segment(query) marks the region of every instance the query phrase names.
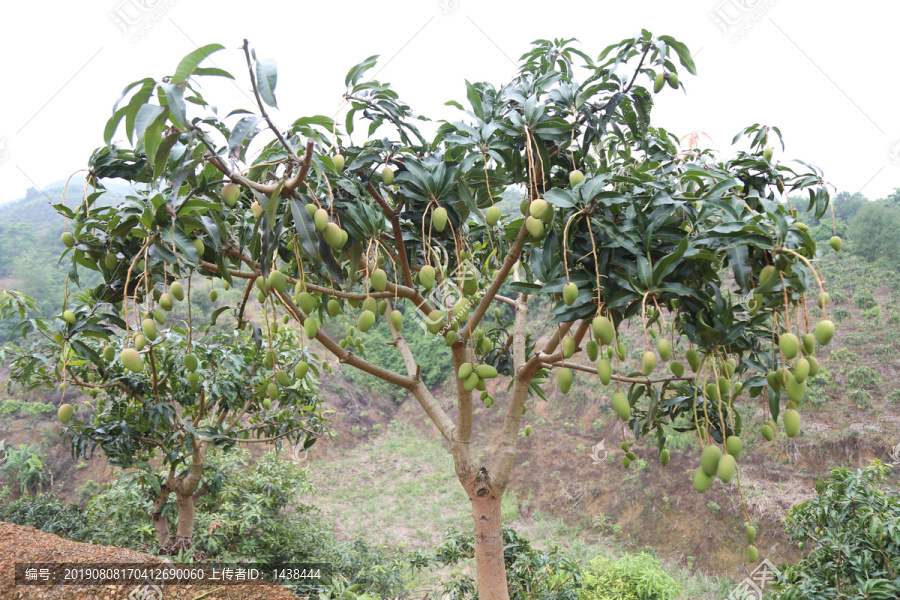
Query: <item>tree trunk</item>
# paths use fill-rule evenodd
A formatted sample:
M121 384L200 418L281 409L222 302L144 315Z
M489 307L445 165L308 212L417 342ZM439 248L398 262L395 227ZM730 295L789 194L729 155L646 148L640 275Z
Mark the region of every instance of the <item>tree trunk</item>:
M164 547L170 542L170 534L167 516L160 514L168 499L170 492L164 487L160 495L154 501L154 510L152 518L154 529L158 544L160 548Z
M195 498L193 494L186 494L179 492L176 488L177 521L176 534L175 538L170 540L163 548L162 553L168 555L176 555L181 551L187 551L193 546L192 541L195 519Z
M509 595L505 567L503 542L501 524L501 507L502 491L498 491L491 485L486 469L482 468L470 485L464 485L472 503L474 526L474 543L477 573L476 580L479 600L509 600Z

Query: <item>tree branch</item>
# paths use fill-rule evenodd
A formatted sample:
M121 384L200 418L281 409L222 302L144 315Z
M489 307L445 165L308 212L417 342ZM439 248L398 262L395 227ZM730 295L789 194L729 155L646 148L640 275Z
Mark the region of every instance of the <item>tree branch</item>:
M404 376L376 365L340 347L332 338L325 334L323 329L319 328L315 339L320 342L323 346L338 358L341 363L346 363L363 371L395 385L411 390L416 386L417 380L413 378ZM287 293L275 291L282 303L299 323L303 324L306 318Z
M613 374L611 378L616 381L639 384L644 383L648 384L661 383L668 383L676 381L694 381L696 377L692 376L655 378L635 378ZM596 367L574 363L566 361L564 365L560 362L547 362L541 361L542 366L551 368L564 366L571 369L596 374Z
M503 264L489 287L486 291L465 328L460 329L456 344L463 346L469 338L473 330L481 321L489 306L520 256L526 239L529 234L523 222L521 229Z

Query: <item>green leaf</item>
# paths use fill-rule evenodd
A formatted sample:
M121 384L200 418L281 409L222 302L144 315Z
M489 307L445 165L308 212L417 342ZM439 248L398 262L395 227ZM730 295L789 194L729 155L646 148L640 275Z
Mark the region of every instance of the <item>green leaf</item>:
M676 40L670 36L664 35L658 37L670 47L675 50L679 57L681 64L692 74L696 75L696 66L686 45Z
M353 67L347 74L345 78L345 86L348 88L355 87L359 80L365 72L374 67L379 57L378 55L373 55Z
M210 44L195 50L183 58L176 69L174 74L171 79L171 83L176 84L183 83L194 73L200 62L213 53L224 48L222 44ZM226 76L231 77L230 75L222 71Z
M274 93L277 81L277 65L274 59L256 60L256 74L257 86L261 99L268 105L277 109L277 102Z
M163 91L166 102L169 108L169 117L174 125L183 131L187 131L189 127L187 122L186 109L183 97L183 89L177 85L163 83L159 86Z

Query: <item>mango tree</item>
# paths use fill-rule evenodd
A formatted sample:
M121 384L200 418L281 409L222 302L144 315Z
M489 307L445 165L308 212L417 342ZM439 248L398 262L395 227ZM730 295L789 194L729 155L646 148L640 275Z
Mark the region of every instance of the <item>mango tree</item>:
M817 248L788 198L803 193L803 210L822 217L831 199L817 168L777 161L773 148L782 142L778 128L752 124L734 138L745 146L729 159L693 145L682 149L675 134L650 123L655 100L684 89L678 71L696 72L688 48L673 38L644 31L591 57L568 40L538 40L522 58L518 72L503 86L468 82L458 121L441 122L430 140L418 128L421 118L386 84L366 76L378 57L365 60L347 73L343 124L323 116L301 116L277 125L276 63L256 56L245 40L242 48L254 104L224 112L200 90L204 78L234 75L200 63L224 46L207 45L186 56L168 77L142 79L126 87L105 129L105 144L90 157L90 180L119 176L143 191L109 211L94 208L95 192L78 209L62 211L76 222L71 237L73 267L101 268L107 281L101 299L130 307L134 293L153 301L135 282L135 271L164 293L167 268L178 264L215 279L244 286L244 302L235 311L241 328L246 305L255 295L269 315L279 307L340 362L410 391L447 442L459 480L472 502L479 598L508 599L499 508L515 462L518 444L531 430L523 415L555 371L560 390L567 392L577 371L616 385L611 401L623 425L624 465L633 457L626 438L653 437L664 465L668 460L664 427L676 419L686 420L705 448L694 482L704 492L718 475L727 483L735 474L742 427L735 401L741 393L757 398L771 418L768 436L782 413L788 436L799 429L797 407L815 363L813 352L833 336L833 324L824 319L812 331L805 305L808 293L820 291L823 311L828 298L813 262ZM420 325L450 349L457 380L453 402L434 397L403 334ZM388 370L365 358L364 333L384 316L406 372ZM471 442L478 391L485 407L503 411L503 422L483 449ZM625 320L633 320L642 331L643 360L633 365L617 333ZM500 375L509 379L508 395L495 404L485 382ZM550 313L530 313L534 297L550 300ZM115 252L116 268L93 267L99 256ZM552 332L541 339L538 327L548 324Z
M319 364L316 356L301 349L293 332L284 327L264 347L260 328L219 334L208 331L214 323L168 322L165 309L149 311L138 329L117 334L115 329L128 330L119 310L99 300L106 292L105 284L77 295L85 303L68 309L53 319L30 319L23 322L23 334L31 330L36 343L9 348L13 379L32 387L59 382L64 397L57 414L72 445L73 457L91 458L98 447L113 466L132 471L153 499L152 523L162 554L177 554L192 547L196 500L207 493L217 493L223 484L223 473L208 468L206 458L212 446L227 451L237 444L291 441L307 448L328 431L313 378ZM81 407L75 400L80 390L88 395ZM174 536L170 530L173 513L176 526Z

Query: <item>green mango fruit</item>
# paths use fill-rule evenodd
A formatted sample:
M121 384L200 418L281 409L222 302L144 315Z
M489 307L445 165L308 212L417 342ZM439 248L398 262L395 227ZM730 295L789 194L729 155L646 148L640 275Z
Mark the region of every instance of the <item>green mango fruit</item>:
M294 372L295 378L299 379L303 379L308 372L309 368L308 362L301 360L295 366Z
M111 362L115 357L115 350L112 346L108 345L104 347L103 353L103 357L107 362Z
M675 361L669 364L669 369L674 376L680 379L684 374L684 367L682 363L678 361Z
M216 302L216 301L218 297L218 292L216 289L212 289L209 293L209 298L210 302Z
M726 438L726 452L730 455L736 459L739 458L742 448L742 441L740 437L733 435Z
M799 433L801 422L801 418L799 412L793 409L787 409L784 413L783 418L784 426L786 435L790 438L796 437Z
M337 172L341 172L343 170L345 163L345 159L342 154L338 153L332 157L332 162Z
M341 249L343 246L343 231L335 222L329 222L323 231L322 235L328 245L334 249Z
M442 311L435 309L428 314L427 321L427 328L430 333L436 334L443 328L445 321L445 315Z
M457 375L460 380L465 380L470 376L474 369L472 363L466 362L462 363L458 371Z
M184 300L184 289L183 284L178 281L175 281L170 285L169 290L174 299L180 302Z
M671 88L676 89L679 87L679 79L677 73L673 72L667 73L667 79L668 83Z
M796 335L792 333L785 333L780 336L779 343L782 352L787 359L790 360L794 359L798 355L800 348L800 342Z
M653 89L654 93L658 93L662 90L666 83L666 78L665 73L660 73L656 75L654 81L654 85Z
M614 340L614 328L612 322L606 316L597 316L592 321L592 327L595 338L599 340L601 344L608 345Z
M58 413L58 418L61 423L65 425L69 423L73 415L74 411L72 405L67 403L65 403L59 406Z
M419 272L419 281L422 286L426 289L431 289L435 281L436 273L435 268L429 265L424 265Z
M574 170L569 173L569 179L570 185L575 186L583 182L584 180L584 175L582 171L578 170Z
M482 364L475 367L475 371L482 380L494 378L498 377L498 372L496 368L490 365Z
M773 157L773 149L770 147L768 147L763 150L763 159L770 163Z
M611 363L606 359L600 359L597 363L597 372L602 384L607 385L610 383L612 370Z
M774 437L774 432L772 428L768 425L763 425L760 429L761 435L768 441L772 441Z
M571 358L575 351L576 347L574 338L566 336L563 340L562 346L563 358Z
M492 227L496 225L501 217L502 213L500 207L496 206L492 206L487 209L486 214L486 223Z
M842 248L842 240L839 236L834 236L829 240L829 244L830 244L834 251L840 251Z
M290 378L287 372L283 370L278 370L275 375L276 382L282 386L288 386L290 383Z
M729 483L734 475L737 466L735 458L729 454L725 454L720 458L718 465L718 475L723 484Z
M221 193L221 196L227 207L234 207L239 199L241 194L241 189L237 184L230 182L223 186Z
M157 337L157 333L156 322L152 319L147 318L142 321L142 331L145 337L150 341L155 341Z
M833 339L835 332L835 327L833 322L829 320L823 320L816 324L813 333L816 340L820 345L825 346Z
M190 372L194 372L199 366L199 362L197 358L194 354L188 353L183 356L182 363Z
M810 370L810 362L805 358L799 358L795 361L793 370L794 374L794 379L799 383L806 381Z
M387 280L387 276L386 272L382 269L378 268L373 271L370 278L370 283L373 289L377 292L384 292L386 288Z
M305 315L310 315L314 312L317 303L315 297L311 294L307 292L300 292L295 299L298 306Z
M746 538L748 544L753 544L756 538L757 532L756 528L751 525L746 525Z
M279 292L284 292L286 288L287 282L285 275L280 271L274 270L269 273L268 279L269 287L273 288Z
M526 218L525 226L527 230L535 239L539 239L543 238L544 234L544 225L543 221L539 219L532 216Z
M61 241L66 247L71 248L76 244L76 240L73 234L69 232L64 232L61 236Z
M591 362L595 362L598 357L600 348L596 341L590 339L585 346L588 357Z
M63 319L66 323L71 325L76 323L76 316L73 311L69 310L65 310L63 313Z
M701 454L701 467L705 474L709 476L715 476L717 472L719 462L722 456L722 453L719 447L714 445L707 445L703 450Z
M611 401L614 410L620 419L624 421L629 421L631 417L631 408L627 396L621 392L616 392L612 394Z
M670 459L670 454L668 449L663 449L659 456L661 466L665 467L669 463Z
M134 373L139 373L143 371L143 365L142 358L139 353L135 348L124 348L120 355L120 359L123 365Z
M563 295L564 301L567 306L571 306L577 298L578 294L578 289L577 285L569 281L563 288Z
M360 332L367 332L375 323L376 317L375 313L371 310L367 309L361 313L358 319L357 324Z
M752 563L758 561L758 550L755 546L751 545L748 548L748 561Z
M642 361L641 372L645 377L650 375L657 366L657 357L655 353L651 351L645 351L642 357Z
M701 359L699 353L694 349L689 349L686 353L686 358L691 368L692 372L696 373L699 369L701 364Z
M558 375L558 386L561 393L566 394L570 391L573 381L573 372L568 368L560 368Z
M315 212L313 216L314 226L315 230L319 233L324 233L327 226L330 221L330 217L328 211L323 208L318 208Z
M445 207L439 207L433 211L431 223L435 230L442 233L446 227L448 220L448 213Z
M660 358L664 361L670 361L672 354L672 347L670 342L666 338L661 338L657 343L657 349Z
M172 295L168 293L163 293L159 299L159 306L168 313L173 309L174 305L174 299Z
M694 478L694 482L695 488L698 492L703 493L707 491L714 481L715 477L706 474L702 468L698 468L695 473Z
M145 346L147 341L146 337L142 334L137 334L134 339L135 348L138 352L142 351Z
M389 186L393 184L394 178L394 174L393 169L389 166L385 166L381 173L383 182L384 184Z

